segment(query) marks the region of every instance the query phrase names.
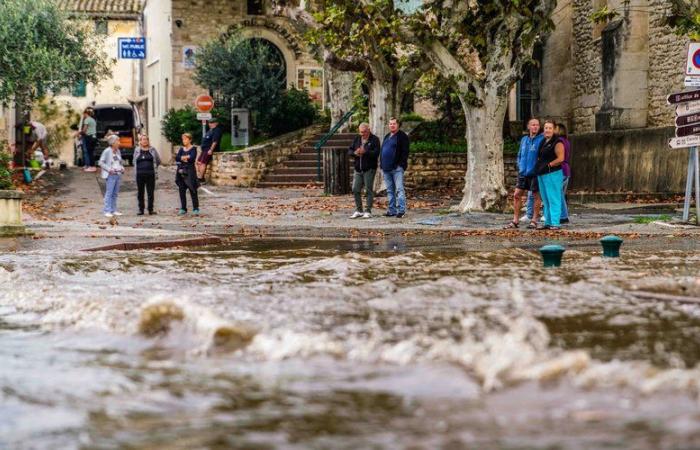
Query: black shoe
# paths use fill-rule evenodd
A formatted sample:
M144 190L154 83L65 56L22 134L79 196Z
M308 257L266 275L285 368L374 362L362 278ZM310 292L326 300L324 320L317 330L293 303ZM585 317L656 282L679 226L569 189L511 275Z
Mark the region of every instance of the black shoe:
M401 212L397 214L396 217L397 218L401 218L405 216L405 212Z
M560 219L560 223L562 224L566 224L570 223L570 220L567 218L563 219Z
M149 211L149 215L157 215L157 212L153 211Z
M396 214L388 212L384 214L386 215L384 216L389 217L395 217L396 215Z
M144 211L140 211L136 214L139 216L140 216L144 215Z

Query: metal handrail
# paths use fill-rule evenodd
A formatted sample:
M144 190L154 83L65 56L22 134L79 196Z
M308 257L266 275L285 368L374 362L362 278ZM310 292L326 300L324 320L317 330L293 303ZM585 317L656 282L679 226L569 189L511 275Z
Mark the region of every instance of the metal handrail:
M347 122L356 111L358 107L354 106L342 116L340 120L332 127L330 131L323 136L315 146L315 149L317 153L317 180L322 182L322 173L321 166L322 168L321 155L321 149L334 134Z

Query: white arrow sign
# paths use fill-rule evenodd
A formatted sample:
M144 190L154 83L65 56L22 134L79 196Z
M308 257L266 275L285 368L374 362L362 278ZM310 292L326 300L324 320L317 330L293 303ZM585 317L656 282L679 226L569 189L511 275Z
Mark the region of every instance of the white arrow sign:
M691 102L680 104L676 107L676 116L680 116L684 115L693 114L700 112L700 101Z
M700 136L696 135L692 136L680 137L673 138L669 140L669 146L673 149L686 148L691 147L700 146Z

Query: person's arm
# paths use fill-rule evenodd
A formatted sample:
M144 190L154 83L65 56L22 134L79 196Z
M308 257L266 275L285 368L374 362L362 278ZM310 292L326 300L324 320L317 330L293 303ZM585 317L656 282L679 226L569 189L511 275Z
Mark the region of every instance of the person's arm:
M355 137L352 142L348 149L348 154L350 157L354 157L356 156L355 152L357 148L357 137Z
M182 153L182 148L179 148L175 158L175 160L177 163L181 163L182 162L181 158L183 151Z
M379 157L380 151L380 143L378 137L374 136L368 141L372 143L371 148L368 153L368 157L372 159L375 159Z
M561 165L564 160L565 154L564 146L562 142L558 142L555 147L555 153L557 157L555 160L551 161L548 165L548 167L553 168Z
M399 164L405 171L408 166L408 160L410 143L409 138L407 134L403 133L402 138L399 143L401 152L400 157Z
M198 147L194 146L188 151L189 160L188 158L188 164L194 165L197 155L197 148Z
M161 160L159 153L154 147L150 147L153 153L155 166L156 170L161 164L162 163Z
M209 150L208 149L208 154L212 156L213 153L219 145L221 140L223 136L223 131L220 130L219 126L217 126L216 129L216 135L213 140Z
M109 172L111 169L111 159L108 157L110 152L111 152L111 148L107 147L102 153L98 162L98 165L104 170Z

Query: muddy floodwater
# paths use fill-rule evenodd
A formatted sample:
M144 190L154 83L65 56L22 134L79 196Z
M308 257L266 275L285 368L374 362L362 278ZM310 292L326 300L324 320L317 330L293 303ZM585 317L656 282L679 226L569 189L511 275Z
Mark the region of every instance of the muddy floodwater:
M695 250L646 250L623 247L622 259L604 259L595 247L568 250L560 269L544 269L535 248L511 248L489 251L402 248L390 243L253 240L216 248L92 253L33 251L0 254L0 448L15 449L465 449L593 448L670 449L700 448L700 254Z

